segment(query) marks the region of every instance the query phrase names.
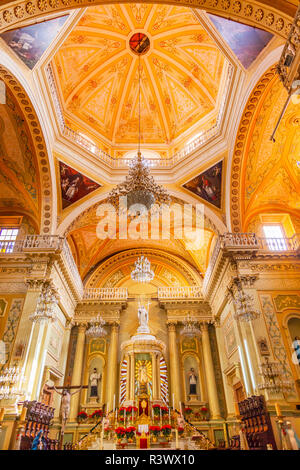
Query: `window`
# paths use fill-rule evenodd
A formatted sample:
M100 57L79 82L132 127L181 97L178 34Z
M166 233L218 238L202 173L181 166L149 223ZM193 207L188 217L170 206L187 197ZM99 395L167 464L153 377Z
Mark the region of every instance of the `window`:
M5 253L11 253L13 250L14 245L19 231L19 229L12 228L4 228L0 229L0 252Z
M287 250L287 246L285 238L284 233L281 226L279 225L264 225L263 228L264 233L267 239L267 244L269 249L273 251L278 251Z

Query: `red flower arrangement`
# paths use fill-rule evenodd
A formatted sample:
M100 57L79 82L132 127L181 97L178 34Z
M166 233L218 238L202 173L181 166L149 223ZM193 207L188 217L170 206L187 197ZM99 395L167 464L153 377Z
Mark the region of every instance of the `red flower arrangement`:
M160 408L161 408L159 404L154 404L152 407L153 411L155 416L159 416L160 414Z
M95 417L99 418L102 417L103 413L101 409L97 409L99 410L95 410L90 417L95 418Z
M161 429L165 437L169 436L170 435L172 430L172 426L168 424L167 424L163 426L162 427Z
M203 406L201 409L201 412L206 413L208 411L207 407Z
M118 438L120 438L124 437L126 433L126 429L123 427L119 427L115 429L115 432Z
M127 408L125 407L121 407L119 410L119 415L124 416L127 410Z
M151 433L152 434L157 437L159 434L161 430L160 426L151 426L150 425L149 430Z
M185 410L184 410L187 415L190 415L191 414L193 410L189 407L186 407Z
M162 414L163 415L169 414L168 413L169 409L167 408L169 407L163 406L160 407Z
M184 433L184 428L182 427L178 427L178 434L181 435Z
M78 413L77 418L77 419L81 421L82 420L88 419L87 418L88 416L86 412L84 411L82 411Z
M126 414L132 414L132 412L134 413L138 411L138 408L134 406L129 406L126 410Z
M132 439L134 437L134 433L136 430L137 429L133 426L129 426L131 427L126 428L125 433L126 431L126 435L128 439Z

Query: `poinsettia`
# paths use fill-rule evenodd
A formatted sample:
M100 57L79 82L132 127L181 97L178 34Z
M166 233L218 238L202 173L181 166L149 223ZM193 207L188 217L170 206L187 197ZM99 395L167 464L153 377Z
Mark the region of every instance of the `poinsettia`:
M151 426L150 425L149 430L154 436L158 436L159 432L160 434L161 428L160 426Z
M124 437L126 433L126 429L123 427L119 427L115 429L115 433L117 434L118 438L120 438Z
M167 408L169 407L163 406L160 407L162 414L163 415L169 414L168 413L169 409Z
M178 434L181 435L184 433L184 428L182 427L178 427Z
M160 408L161 408L159 404L155 404L151 406L153 407L152 408L155 416L161 415L160 414Z
M172 430L172 426L168 424L167 424L163 426L162 427L162 431L164 435L164 436L168 436L170 435Z
M97 417L102 417L103 413L101 409L97 409L99 410L95 410L92 414L91 416L92 418Z
M126 433L127 438L133 439L132 438L134 437L134 433L136 430L137 429L133 426L131 426L125 429Z
M191 414L193 410L189 407L186 407L184 411L185 411L185 413L189 415L190 414Z
M208 411L207 407L203 406L201 409L201 412L206 413Z
M84 420L88 418L88 416L86 412L84 411L82 411L78 413L77 418L77 419L81 421L82 420Z
M125 407L121 407L119 410L119 415L124 416L127 410L127 408Z

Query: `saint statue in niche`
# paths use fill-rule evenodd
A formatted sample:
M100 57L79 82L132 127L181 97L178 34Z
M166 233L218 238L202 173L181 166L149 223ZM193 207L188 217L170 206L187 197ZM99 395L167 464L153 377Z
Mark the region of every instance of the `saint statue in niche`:
M137 331L140 335L140 333L144 333L145 334L150 333L150 330L148 324L148 318L149 320L148 311L143 304L138 309L138 314L139 326Z
M89 378L91 388L90 391L90 397L93 398L98 397L98 381L101 381L102 377L102 374L98 374L97 369L98 368L94 368Z
M194 368L191 368L189 372L188 371L189 389L190 389L189 392L190 395L196 395L197 393L196 389L197 385L197 376L195 372Z

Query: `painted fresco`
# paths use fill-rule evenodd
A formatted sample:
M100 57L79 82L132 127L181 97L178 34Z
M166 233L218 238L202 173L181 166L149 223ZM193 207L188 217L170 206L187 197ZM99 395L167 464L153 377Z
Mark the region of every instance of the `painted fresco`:
M64 16L21 28L5 32L1 36L1 37L27 66L32 70L45 51L59 32L69 15L64 15Z
M217 207L221 208L222 177L222 161L212 167L197 176L182 186L185 188Z
M63 209L67 207L76 202L96 189L101 186L97 183L96 183L76 170L61 162L59 162L60 179L61 187L62 205Z
M247 69L273 37L271 33L263 30L223 18L212 15L208 15L217 29L244 67Z

